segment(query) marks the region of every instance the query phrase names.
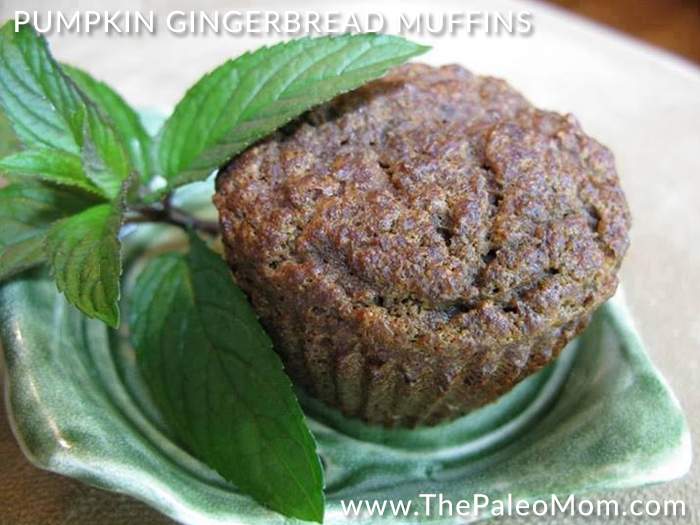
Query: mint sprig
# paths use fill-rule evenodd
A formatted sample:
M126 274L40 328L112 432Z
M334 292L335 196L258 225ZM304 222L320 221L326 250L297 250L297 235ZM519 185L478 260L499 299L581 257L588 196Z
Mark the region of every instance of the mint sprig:
M398 37L375 35L349 35L333 38L303 38L245 54L208 73L189 90L155 138L149 136L135 111L111 88L80 69L60 65L49 52L45 39L23 25L17 33L11 20L0 29L0 170L13 184L0 190L0 282L45 261L64 298L87 315L116 328L120 323L121 230L125 223L162 222L190 230L190 252L186 255L169 253L154 258L137 280L131 298L130 330L142 372L155 402L186 448L256 500L287 516L320 522L323 518L323 476L315 445L281 362L243 293L237 288L226 265L192 230L210 236L218 234L217 224L196 217L172 205L172 190L205 177L251 144L312 107L378 76L428 49ZM165 180L165 188L153 191L154 179Z

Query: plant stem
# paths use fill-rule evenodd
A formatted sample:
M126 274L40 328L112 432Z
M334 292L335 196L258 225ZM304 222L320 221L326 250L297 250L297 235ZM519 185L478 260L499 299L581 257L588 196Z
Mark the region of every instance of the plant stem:
M127 216L126 223L147 223L145 222L165 223L180 227L185 230L192 229L201 232L216 236L220 233L218 222L198 218L184 210L173 206L168 199L159 203L147 206L134 206L129 210L138 214L134 216Z

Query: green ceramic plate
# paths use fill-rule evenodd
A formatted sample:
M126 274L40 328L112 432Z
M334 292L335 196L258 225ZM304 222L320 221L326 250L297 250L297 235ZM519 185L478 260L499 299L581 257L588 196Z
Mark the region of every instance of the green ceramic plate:
M499 401L453 423L430 429L386 431L348 420L302 397L326 470L327 524L349 521L342 512L341 499L414 500L414 508L425 508L420 493L441 493L455 502L476 493L488 495L492 501L511 493L514 498L533 499L554 494L563 495L660 482L684 475L690 464L690 440L684 417L671 391L650 362L619 295L600 308L588 330L552 364L519 385ZM270 524L290 522L251 501L180 447L151 404L135 365L134 354L122 331L110 331L101 322L89 321L66 303L41 270L3 286L0 290L1 339L6 361L8 411L16 435L29 459L37 466L136 497L180 521L193 524ZM150 227L125 237L126 292L145 260L165 243L174 249L183 240L158 227ZM178 196L182 204L211 213L211 184L198 184ZM352 519L353 524L377 521L366 516ZM452 521L433 514L423 521ZM387 521L403 522L407 519L386 517Z

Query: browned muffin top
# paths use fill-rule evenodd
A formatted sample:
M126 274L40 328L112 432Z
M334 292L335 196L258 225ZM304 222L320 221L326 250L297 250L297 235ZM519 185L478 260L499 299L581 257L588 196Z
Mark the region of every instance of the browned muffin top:
M370 334L378 352L429 352L446 357L469 350L471 341L496 348L539 335L588 314L615 291L617 270L628 244L629 215L610 151L583 133L575 118L536 109L502 80L477 76L456 65L436 68L414 63L393 70L383 78L317 108L234 159L218 176L216 200L228 256L240 285L249 293L264 320L270 320L283 341L315 337L292 324L314 327L343 325L334 321L352 318L354 328Z

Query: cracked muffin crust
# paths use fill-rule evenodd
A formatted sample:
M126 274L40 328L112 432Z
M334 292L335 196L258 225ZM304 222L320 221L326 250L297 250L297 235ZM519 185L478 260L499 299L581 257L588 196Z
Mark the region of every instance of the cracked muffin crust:
M293 379L307 391L349 416L388 426L432 425L450 420L492 401L555 357L568 342L585 327L595 309L616 291L616 274L628 244L629 213L610 151L583 133L575 118L538 110L502 80L477 76L456 65L438 68L413 64L394 69L381 79L316 108L241 154L219 172L215 199L228 260L238 283L249 295Z

